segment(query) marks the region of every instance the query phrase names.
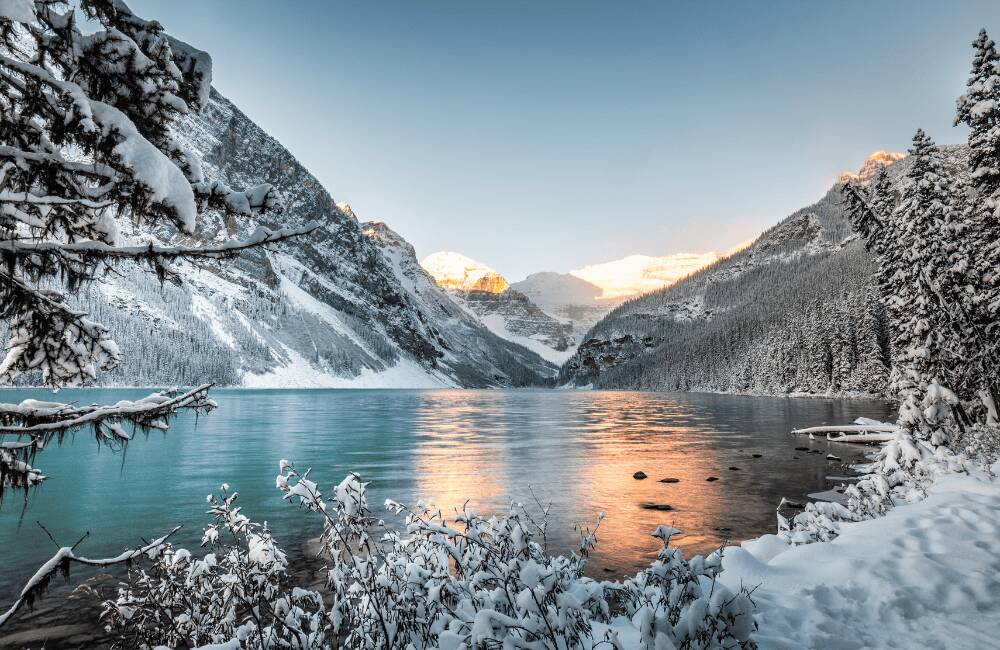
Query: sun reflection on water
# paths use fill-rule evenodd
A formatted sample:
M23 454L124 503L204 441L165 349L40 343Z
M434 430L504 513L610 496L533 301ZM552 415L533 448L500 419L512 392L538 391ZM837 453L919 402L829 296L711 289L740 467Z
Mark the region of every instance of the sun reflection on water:
M469 499L477 512L501 510L511 500L532 504L535 497L553 505L551 530L558 535L552 541L563 550L573 547L572 527L592 525L601 511L605 513L593 565L617 570L635 566L656 556L657 542L648 535L661 522L686 531L674 541L691 552L706 552L719 545L729 534L718 529L718 505L724 500L722 483L705 480L720 471L718 447L708 441L721 431L708 423L691 404L667 398L651 399L643 394L594 392L579 400L531 401L510 398L510 394L440 391L426 396L415 417L420 431L413 453L413 474L417 479L417 492L449 513ZM521 436L520 430L542 431L541 438ZM638 470L649 475L644 481L632 478ZM660 482L667 477L678 479L675 483ZM670 506L670 511L652 509Z

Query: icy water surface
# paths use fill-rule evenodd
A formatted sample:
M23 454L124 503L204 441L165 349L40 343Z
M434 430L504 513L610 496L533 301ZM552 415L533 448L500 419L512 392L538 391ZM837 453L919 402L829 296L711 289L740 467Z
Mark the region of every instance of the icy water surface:
M179 523L185 526L177 541L196 546L205 523L205 496L224 481L240 493L239 502L251 518L268 522L278 540L294 551L320 530L317 520L282 501L273 483L280 458L292 459L327 491L353 469L370 482L369 504L381 504L387 496L407 503L423 497L448 510L468 499L479 515L503 509L510 500L552 502L549 550L566 552L578 538L573 526L592 525L600 512L606 513L590 572L596 575L623 574L651 561L658 546L648 533L662 522L685 531L676 541L688 553L708 551L728 539L734 542L775 530L775 506L782 497L800 498L836 484L825 477L845 475L843 464L825 459L830 452L849 463L863 452L851 446L789 436L792 427L849 422L859 416L884 418L890 407L876 401L764 398L693 394L569 391L215 390L220 409L196 421L190 413L177 417L168 433L136 438L124 453L98 447L87 432L41 453L37 463L51 478L32 494L26 507L20 494L9 493L0 507L0 546L4 558L0 589L5 600L55 549L35 521L42 521L61 543L72 543L86 530L92 534L81 550L92 556L112 556L141 537L155 537ZM136 399L149 390L64 390L56 399L84 403ZM0 391L0 401L17 402L27 397L53 399L45 391ZM670 505L671 512L643 508L643 504ZM823 453L794 451L795 446L809 446ZM635 471L646 472L648 479L634 480Z

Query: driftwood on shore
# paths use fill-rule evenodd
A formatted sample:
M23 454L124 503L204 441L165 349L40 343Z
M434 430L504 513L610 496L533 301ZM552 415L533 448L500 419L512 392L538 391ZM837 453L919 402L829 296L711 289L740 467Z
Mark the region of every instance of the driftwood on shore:
M792 434L813 436L818 433L825 434L825 440L836 442L863 444L868 444L888 442L894 439L899 429L897 425L891 424L851 424L843 425L819 426L792 430ZM833 437L833 433L841 434Z

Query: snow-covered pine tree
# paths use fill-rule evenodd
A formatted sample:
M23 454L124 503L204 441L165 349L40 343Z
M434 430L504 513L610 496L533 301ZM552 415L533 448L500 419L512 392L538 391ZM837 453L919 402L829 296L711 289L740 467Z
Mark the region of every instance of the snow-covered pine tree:
M955 123L969 125L969 164L970 170L968 191L957 195L965 204L963 219L961 258L968 287L961 298L969 321L965 334L967 350L973 355L969 365L979 370L978 389L988 412L1000 402L1000 286L1000 59L994 43L982 29L973 44L974 56L966 93L958 98Z
M953 346L953 337L947 336L957 315L942 309L943 289L950 279L953 209L950 183L944 172L937 147L922 130L917 130L910 153L911 164L903 184L902 195L897 205L886 171L881 169L867 192L852 182L844 187L845 207L856 230L865 237L867 247L876 257L879 294L886 308L893 350L889 392L900 398L900 422L912 430L928 433L922 407L928 386L945 381L942 376L947 370L945 360Z
M958 314L942 308L946 304L942 288L948 283L953 243L949 226L953 216L952 198L950 182L943 169L939 150L930 137L918 128L910 152L911 162L898 204L892 214L886 217L872 216L868 220L876 224L884 220L881 242L874 245L880 256L880 284L893 327L893 364L889 390L900 398L900 423L914 431L929 436L930 430L923 413L923 403L930 384L942 385L948 381L948 358L954 355L954 338L948 335ZM869 227L868 233L874 234L879 229Z
M279 208L278 198L267 183L239 191L204 177L198 157L178 144L170 131L177 118L204 105L211 87L211 57L166 35L159 23L138 18L121 0L81 0L74 2L7 0L0 2L0 317L9 322L9 338L0 367L0 381L10 381L23 372L52 387L79 385L121 362L120 348L109 338L108 330L74 305L74 292L118 262L146 264L162 279L180 280L169 262L182 258L228 258L243 249L285 239L308 230L257 231L244 241L228 241L200 247L124 237L121 229L157 226L161 236L183 238L194 233L199 213L210 209L242 214ZM42 473L28 464L50 436L87 424L100 441L123 443L129 437L119 423L125 421L141 427L163 426L163 419L181 407L210 408L205 387L175 399L161 394L131 409L94 407L81 409L52 404L7 405L0 409L0 492L9 487L27 488L43 480Z
M77 307L77 289L118 263L146 264L163 280L181 280L169 264L176 259L230 257L245 249L303 234L313 227L273 231L261 228L244 241L224 241L203 246L187 245L183 237L194 233L199 213L209 210L244 215L280 207L277 195L267 183L239 191L204 177L198 157L175 141L171 129L177 118L204 105L210 92L211 60L208 55L169 37L158 23L138 18L122 0L0 0L0 317L8 322L9 338L0 367L0 383L27 372L50 387L80 385L120 363L122 355L106 329ZM167 419L181 408L212 409L207 384L179 394L156 393L140 400L108 406L78 406L33 400L0 406L0 496L10 488L27 490L46 479L31 463L49 440L84 426L90 428L100 444L125 445L136 429L167 429ZM167 537L107 560L87 560L66 547L31 578L16 602L0 616L0 625L41 593L55 571L66 573L72 562L101 566L130 561L165 545ZM130 223L136 234L154 225L161 236L182 241L176 245L122 236L122 227ZM87 20L87 30L81 30L76 21Z

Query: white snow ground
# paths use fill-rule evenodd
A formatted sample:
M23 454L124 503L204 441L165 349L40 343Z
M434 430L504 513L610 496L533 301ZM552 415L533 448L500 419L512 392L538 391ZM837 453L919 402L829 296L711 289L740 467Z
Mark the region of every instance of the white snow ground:
M762 648L812 648L835 649L876 648L1000 648L1000 478L984 476L948 475L939 478L924 501L898 506L881 518L854 523L841 523L841 534L833 541L790 547L772 534L726 550L720 581L730 588L759 585L752 597L757 604L759 630L754 636ZM999 462L992 467L994 475L1000 473Z
M544 359L554 364L561 365L576 353L577 344L569 346L566 350L560 351L550 347L540 340L515 334L510 331L503 316L499 314L492 314L485 316L477 316L472 310L466 309L472 316L479 319L490 331L502 338L522 346L535 353Z
M325 373L317 369L299 353L284 345L284 353L289 357L289 363L262 374L245 373L243 377L242 386L246 388L267 389L280 388L284 389L319 388L387 388L414 389L455 387L455 383L445 377L430 373L414 362L404 359L398 360L396 365L379 372L365 368L357 377L341 377Z

